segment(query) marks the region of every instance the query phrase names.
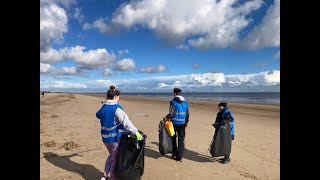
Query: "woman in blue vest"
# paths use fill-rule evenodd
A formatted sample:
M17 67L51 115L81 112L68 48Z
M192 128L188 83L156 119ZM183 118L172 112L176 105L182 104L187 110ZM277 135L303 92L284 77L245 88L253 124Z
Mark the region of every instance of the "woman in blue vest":
M100 110L96 114L96 118L100 119L102 140L109 152L109 155L106 161L105 165L104 174L101 180L106 180L109 173L110 173L110 178L111 180L115 179L114 171L119 148L118 147L122 134L127 134L131 133L131 134L136 136L138 140L142 140L142 135L138 132L137 128L133 125L126 113L124 112L122 107L118 103L120 96L120 91L116 90L114 86L110 86L110 88L107 93L107 100L102 102L103 104Z
M224 102L220 102L218 105L219 112L217 114L215 123L212 125L216 128L215 131L215 135L213 136L216 136L218 129L221 125L228 123L230 123L231 132L232 140L234 140L234 125L233 127L234 120L233 116L231 112L228 108L228 103ZM230 154L226 154L224 158L220 159L221 163L225 164L226 163L230 161ZM214 138L215 140L215 137Z
M166 117L166 119L168 119L172 121L174 128L175 134L172 138L173 149L172 158L176 160L181 162L182 160L185 148L184 137L185 139L185 128L187 127L189 120L189 115L188 104L185 100L183 96L181 96L181 89L175 87L173 91L174 95L174 99L170 101L169 113ZM178 148L177 146L176 139L178 133Z

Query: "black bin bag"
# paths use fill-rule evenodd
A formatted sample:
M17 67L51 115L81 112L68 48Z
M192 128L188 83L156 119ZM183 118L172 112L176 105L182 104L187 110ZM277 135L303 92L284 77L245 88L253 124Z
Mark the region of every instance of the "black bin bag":
M162 119L159 124L159 153L160 151L161 155L164 155L168 153L172 153L173 149L172 142L172 138L170 137L169 136L166 130L164 125L164 121Z
M231 144L232 140L230 124L228 123L226 123L226 124L218 126L215 127L217 128L213 137L213 140L210 147L210 153L212 157L216 157L221 156L230 155L231 151Z
M141 180L141 176L143 175L144 171L144 156L145 142L147 137L143 132L139 131L142 136L143 136L143 140L142 141L138 141L135 136L130 136L127 134L122 135L121 140L119 146L120 146L115 169L115 174L118 179L123 180Z

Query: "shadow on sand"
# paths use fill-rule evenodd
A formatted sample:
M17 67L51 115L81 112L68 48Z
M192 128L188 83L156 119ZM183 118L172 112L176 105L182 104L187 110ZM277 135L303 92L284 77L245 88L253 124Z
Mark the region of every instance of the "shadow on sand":
M198 162L213 162L217 160L217 158L213 158L210 156L202 154L200 154L194 151L187 149L186 148L183 159L187 159ZM170 153L163 156L161 155L159 151L156 151L152 149L148 146L146 144L145 151L145 156L151 157L152 158L157 159L161 157L165 157L171 159L172 159L170 155L172 154ZM159 143L157 142L151 142L151 143L156 145L159 146Z
M49 162L56 166L66 170L70 172L72 172L76 173L80 175L85 179L87 180L92 179L99 179L102 177L103 173L93 166L88 164L80 164L76 162L70 160L71 157L79 155L77 154L79 153L70 154L72 155L63 156L59 156L51 152L44 152L43 154L45 159Z

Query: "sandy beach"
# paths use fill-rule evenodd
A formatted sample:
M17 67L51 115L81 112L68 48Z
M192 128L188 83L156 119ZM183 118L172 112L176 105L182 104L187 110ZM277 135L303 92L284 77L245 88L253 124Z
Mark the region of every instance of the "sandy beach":
M182 162L176 162L170 158L171 154L163 156L158 152L158 129L159 121L168 113L169 99L159 99L125 96L120 96L120 104L128 115L135 126L147 135L145 154L145 166L143 180L178 180L199 179L203 180L222 179L280 179L280 105L247 104L243 103L230 103L229 107L235 118L235 139L232 143L231 161L223 165L211 157L208 150L214 131L212 125L216 116L218 102L200 101L189 101L190 121L186 131L186 151ZM94 114L101 108L101 101L105 99L103 95L52 93L46 93L44 97L40 97L40 179L45 180L81 179L92 180L100 180L108 152L101 140L100 129L100 123Z

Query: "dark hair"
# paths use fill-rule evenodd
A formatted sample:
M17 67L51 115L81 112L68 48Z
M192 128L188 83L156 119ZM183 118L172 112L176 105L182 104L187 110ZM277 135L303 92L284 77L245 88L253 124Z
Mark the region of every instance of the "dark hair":
M228 107L228 103L226 102L221 102L217 105L219 106Z
M107 99L113 99L115 95L119 96L120 95L120 91L118 90L116 90L115 86L111 85L109 90L107 92Z
M181 89L179 88L174 88L173 91L175 94L180 95L181 93Z

